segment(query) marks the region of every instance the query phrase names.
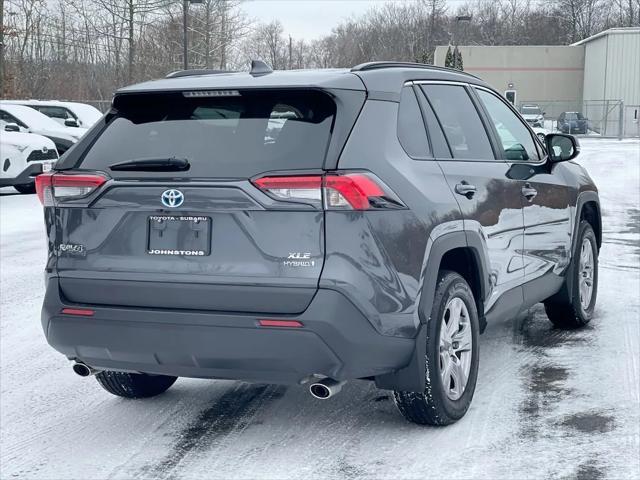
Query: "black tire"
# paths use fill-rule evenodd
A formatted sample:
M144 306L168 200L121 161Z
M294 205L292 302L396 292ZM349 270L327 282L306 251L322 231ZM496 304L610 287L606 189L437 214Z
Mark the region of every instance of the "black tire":
M127 398L146 398L155 396L165 392L169 388L173 385L177 378L172 376L137 374L121 372L107 371L101 371L95 375L98 382L105 390L114 395Z
M596 302L598 282L598 252L596 236L590 224L586 220L581 220L578 230L577 238L570 265L567 271L564 285L560 291L544 302L545 310L549 319L556 327L572 329L583 327L592 319ZM589 240L593 259L592 292L590 302L586 307L581 304L580 284L583 274L580 270L580 255L584 240ZM570 281L572 288L568 285Z
M447 271L440 271L438 280L430 320L427 326L426 371L426 385L424 393L394 391L394 399L397 407L402 415L410 422L423 425L442 426L452 424L464 416L467 411L472 400L476 384L479 360L479 347L478 343L479 325L477 310L472 291L464 278L455 272ZM453 400L448 396L449 386L445 389L441 373L440 344L440 333L447 306L454 297L461 298L467 310L472 343L470 351L471 355L470 368L466 385L462 394L459 398Z
M14 185L14 187L19 193L24 194L32 194L36 193L35 183L30 183L32 184Z

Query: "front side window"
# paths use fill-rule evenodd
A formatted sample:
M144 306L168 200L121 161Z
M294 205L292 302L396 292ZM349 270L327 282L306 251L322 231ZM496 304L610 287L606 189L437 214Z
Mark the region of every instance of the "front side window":
M489 139L482 122L464 86L432 84L422 87L441 125L454 158L468 160L495 160Z
M498 134L504 154L505 159L515 161L537 161L540 159L535 142L529 130L513 111L501 100L495 95L484 90L476 90L488 113Z

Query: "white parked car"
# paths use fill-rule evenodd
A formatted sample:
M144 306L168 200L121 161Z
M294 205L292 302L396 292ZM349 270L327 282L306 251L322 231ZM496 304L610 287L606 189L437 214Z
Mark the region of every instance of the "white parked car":
M99 120L103 115L99 110L92 106L87 104L76 102L68 102L53 100L10 100L4 102L28 106L49 117L64 126L73 127L89 128Z
M533 127L544 127L545 114L537 104L525 104L520 107L520 112L523 118Z
M542 127L537 127L533 126L532 128L534 132L539 139L544 145L546 135L552 132L547 129Z
M40 174L51 170L58 158L56 147L53 141L41 135L25 133L3 131L0 135L0 187L12 186L21 193L35 193L34 178Z
M0 129L11 132L34 133L42 135L52 140L60 156L73 145L88 130L84 128L62 126L53 120L45 115L29 107L0 101Z

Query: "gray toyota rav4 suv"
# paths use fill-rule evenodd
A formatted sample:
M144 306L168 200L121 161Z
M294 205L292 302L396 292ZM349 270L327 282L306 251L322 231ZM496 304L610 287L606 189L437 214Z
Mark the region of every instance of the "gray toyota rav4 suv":
M601 221L597 190L586 171L571 160L579 154L579 143L570 135L548 134L543 145L518 113L498 93L473 75L425 65L384 62L366 63L351 69L274 72L258 61L249 73L186 71L116 91L110 111L58 163L53 172L37 177L37 192L44 206L49 249L42 323L49 344L74 362L73 369L82 376L93 375L109 393L130 398L150 397L166 391L178 377L233 379L265 383L306 384L315 398L330 398L350 379L372 380L378 388L393 390L398 409L409 421L442 426L459 420L469 408L478 376L479 336L487 323L509 320L540 301L556 327L577 328L592 318L596 298Z

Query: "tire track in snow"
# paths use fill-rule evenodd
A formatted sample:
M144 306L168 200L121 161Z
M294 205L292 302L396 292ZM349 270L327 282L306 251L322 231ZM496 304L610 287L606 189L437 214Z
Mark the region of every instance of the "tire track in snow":
M220 446L228 436L235 432L244 430L251 424L258 411L283 397L287 388L282 386L240 383L234 388L223 394L214 404L202 411L184 428L176 436L176 441L167 455L159 461L146 465L139 469L136 478L166 478L173 477L185 457L199 454Z

